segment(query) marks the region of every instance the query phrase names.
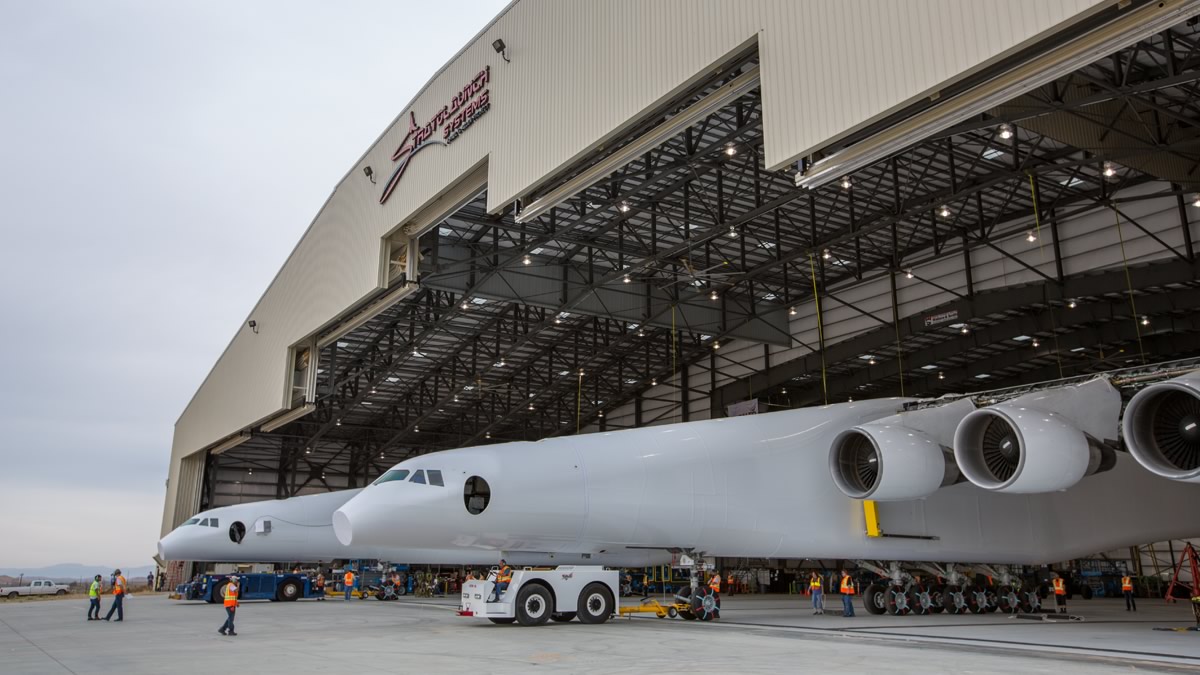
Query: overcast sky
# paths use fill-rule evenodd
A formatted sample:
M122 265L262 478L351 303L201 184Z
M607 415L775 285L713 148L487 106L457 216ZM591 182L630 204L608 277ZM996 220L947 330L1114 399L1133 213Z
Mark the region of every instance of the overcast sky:
M378 0L337 3L313 0L168 2L97 0L28 2L0 0L0 385L0 568L66 562L131 566L149 563L158 536L174 421L335 185L424 83L505 6L508 0L449 0L434 3Z

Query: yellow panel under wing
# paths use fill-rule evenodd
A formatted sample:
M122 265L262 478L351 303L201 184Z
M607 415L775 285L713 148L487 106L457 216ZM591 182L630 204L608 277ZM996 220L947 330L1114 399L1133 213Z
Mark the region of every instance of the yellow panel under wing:
M871 500L862 500L867 537L878 537L882 536L878 518L877 510L875 501Z

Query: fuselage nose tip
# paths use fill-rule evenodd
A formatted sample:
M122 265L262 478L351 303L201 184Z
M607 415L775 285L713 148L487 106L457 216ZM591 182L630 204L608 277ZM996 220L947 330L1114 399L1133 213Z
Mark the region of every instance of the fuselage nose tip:
M339 542L344 546L350 546L353 540L353 528L349 517L340 509L335 511L332 517L332 522L335 535Z

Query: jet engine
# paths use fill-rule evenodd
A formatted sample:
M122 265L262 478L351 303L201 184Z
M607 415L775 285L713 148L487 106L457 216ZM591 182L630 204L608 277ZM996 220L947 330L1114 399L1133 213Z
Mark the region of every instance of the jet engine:
M1174 480L1200 483L1200 370L1164 382L1148 386L1133 397L1126 408L1122 424L1126 447L1140 465L1157 475Z
M976 486L997 492L1026 494L1066 490L1083 478L1115 466L1116 423L1121 405L1120 393L1105 379L1095 379L1082 384L1037 391L974 411L963 418L954 435L954 457L961 471Z
M852 498L885 501L909 500L928 496L940 488L963 480L953 460L950 447L957 422L975 408L969 399L963 399L946 405L902 413L847 429L834 438L830 453L830 468L834 482L843 493Z

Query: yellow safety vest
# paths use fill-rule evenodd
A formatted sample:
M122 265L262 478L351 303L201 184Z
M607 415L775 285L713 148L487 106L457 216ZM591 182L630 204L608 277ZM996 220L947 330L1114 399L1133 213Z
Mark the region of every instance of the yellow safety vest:
M822 583L819 578L813 578L809 580L809 585L811 589L822 589Z
M93 581L90 586L89 591L89 598L95 598L99 597L101 590L101 586L100 582Z

